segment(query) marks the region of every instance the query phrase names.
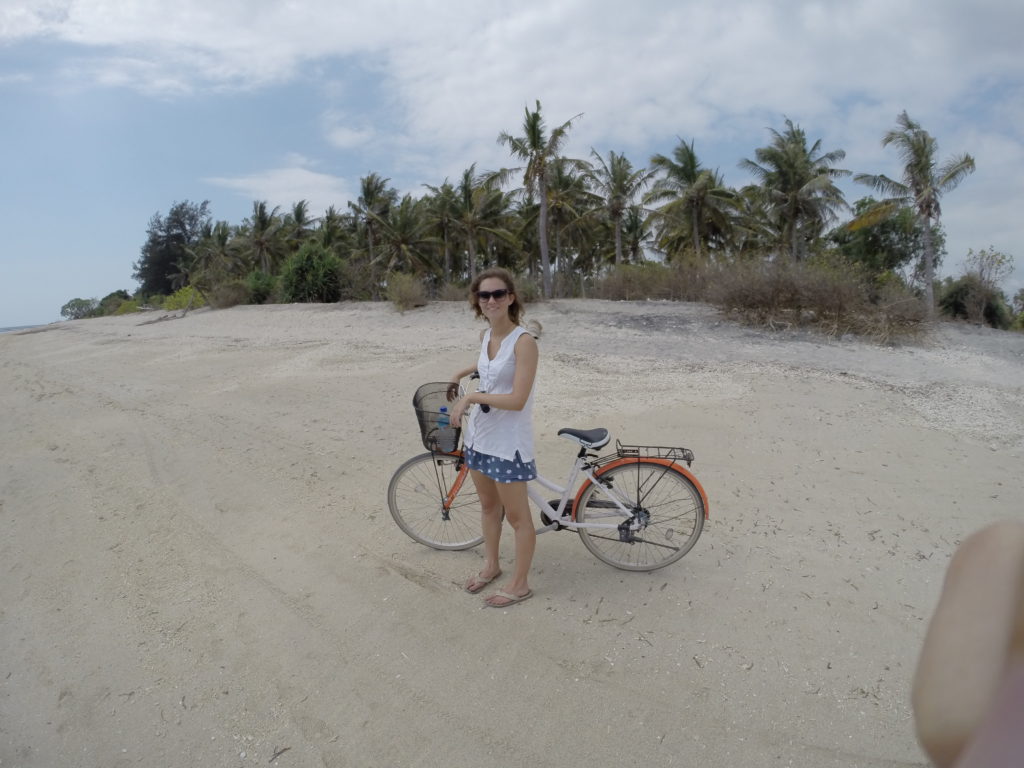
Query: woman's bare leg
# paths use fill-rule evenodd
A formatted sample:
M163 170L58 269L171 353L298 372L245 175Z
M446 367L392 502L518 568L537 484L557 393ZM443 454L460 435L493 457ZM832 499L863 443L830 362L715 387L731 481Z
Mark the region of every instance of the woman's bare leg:
M497 484L500 498L508 521L514 532L515 542L515 567L512 579L502 587L503 591L513 595L521 596L529 593L528 576L535 550L536 532L529 506L526 482ZM492 595L486 599L490 605L499 607L510 601L497 595Z
M476 579L483 582L489 581L500 573L500 564L499 553L502 528L502 503L498 493L498 483L477 470L469 470L481 503L481 525L484 538L484 548L485 562L477 577L471 578L466 589Z
M1024 704L1024 623L1024 523L1009 521L990 525L967 538L951 559L940 599L925 638L914 680L912 699L918 737L924 749L939 768L957 765L961 768L1004 765L998 762L976 762L969 753L992 738L992 728L998 729L1002 713L992 708ZM1004 737L1016 737L1018 750L1024 747L1021 719ZM976 742L965 753L965 748L977 736ZM955 763L962 755L967 762Z

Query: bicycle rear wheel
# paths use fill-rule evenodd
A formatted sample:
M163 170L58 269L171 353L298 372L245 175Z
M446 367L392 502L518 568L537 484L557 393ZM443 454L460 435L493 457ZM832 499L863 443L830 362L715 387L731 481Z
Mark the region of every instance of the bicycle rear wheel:
M459 458L455 456L426 453L407 460L394 474L388 487L388 503L391 514L402 531L421 544L440 550L463 550L479 545L483 540L480 523L480 505L474 484L468 474L461 475L462 484L447 510L443 502L459 478Z
M700 536L704 522L705 508L700 492L686 476L667 464L639 459L611 467L598 475L600 481L623 505L647 524L623 541L617 528L577 528L583 543L591 553L604 562L617 568L633 571L651 571L673 563L689 552ZM582 494L576 514L576 522L621 524L629 521L604 492L591 483Z

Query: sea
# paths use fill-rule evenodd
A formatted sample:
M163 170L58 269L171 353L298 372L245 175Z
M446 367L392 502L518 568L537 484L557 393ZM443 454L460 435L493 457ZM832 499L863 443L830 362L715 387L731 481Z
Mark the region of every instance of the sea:
M24 330L39 327L44 324L37 324L33 325L28 325L8 327L0 327L0 333L4 333L17 331Z

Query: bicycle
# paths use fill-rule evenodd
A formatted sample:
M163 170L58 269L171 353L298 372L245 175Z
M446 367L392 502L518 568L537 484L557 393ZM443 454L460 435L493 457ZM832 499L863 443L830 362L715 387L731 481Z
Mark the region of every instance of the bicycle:
M676 447L625 445L617 440L614 452L601 456L596 452L611 442L608 430L563 428L556 433L580 446L574 463L562 487L538 475L528 486L528 496L539 509L542 525L537 531L568 530L576 531L586 548L598 559L614 567L632 571L651 571L678 561L694 547L709 516L706 492L689 469L695 457L690 449ZM388 485L388 509L401 530L419 543L438 550L465 550L483 543L479 525L479 500L459 446L461 431L446 420L448 383L428 383L418 388L413 400L426 453L411 457L396 470ZM556 501L545 500L533 483L561 495ZM581 474L583 482L572 492Z

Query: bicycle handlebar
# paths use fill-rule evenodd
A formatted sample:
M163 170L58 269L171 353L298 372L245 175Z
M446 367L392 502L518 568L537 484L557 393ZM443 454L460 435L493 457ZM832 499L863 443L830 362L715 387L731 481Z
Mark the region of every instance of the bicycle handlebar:
M480 404L481 411L488 414L490 410L490 406L485 404ZM480 375L478 371L474 371L469 377L472 381L473 379L480 380Z

